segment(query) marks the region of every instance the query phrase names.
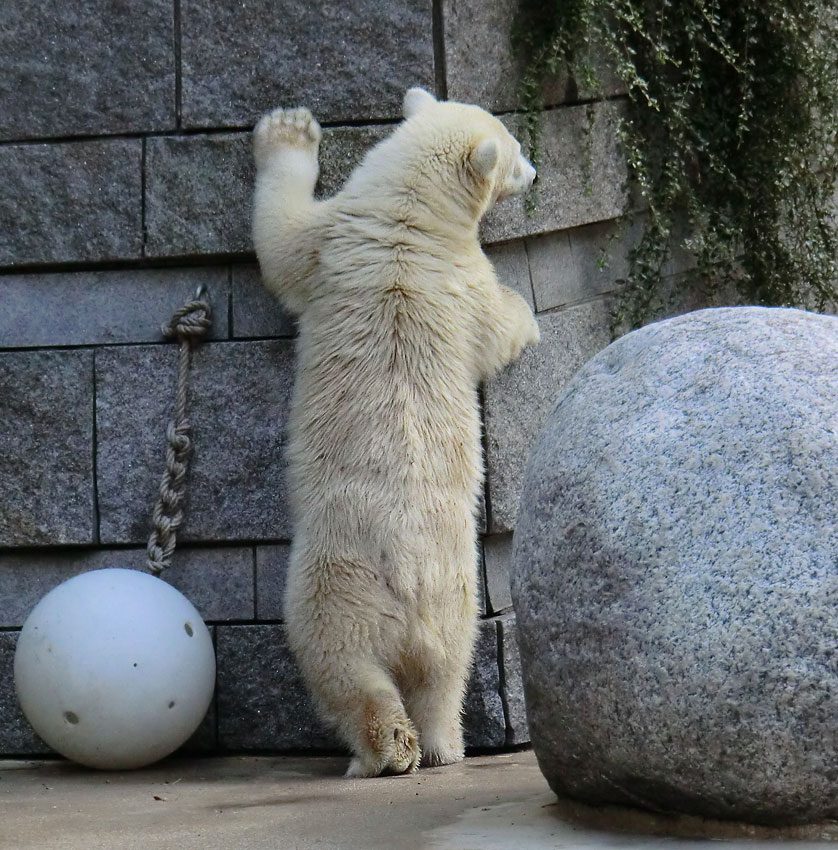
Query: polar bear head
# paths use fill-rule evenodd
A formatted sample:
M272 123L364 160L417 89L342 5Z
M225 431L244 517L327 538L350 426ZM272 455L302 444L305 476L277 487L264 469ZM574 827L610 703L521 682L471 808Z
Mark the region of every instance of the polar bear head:
M477 106L453 102L440 102L422 88L410 88L405 95L403 113L406 119L404 126L406 133L433 166L430 170L437 173L449 187L459 182L470 200L478 218L496 201L525 192L535 180L536 171L521 153L521 146L498 119Z

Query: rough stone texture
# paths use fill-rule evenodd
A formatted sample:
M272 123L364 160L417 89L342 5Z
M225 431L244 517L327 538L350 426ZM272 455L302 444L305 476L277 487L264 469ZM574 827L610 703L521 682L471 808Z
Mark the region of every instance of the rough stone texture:
M601 222L565 231L547 234L526 240L526 245L537 309L541 311L565 306L583 301L614 291L618 286L617 281L625 278L629 270L628 253L632 244L631 233L622 232L614 222Z
M20 627L32 609L42 597L60 583L80 573L106 568L146 570L146 553L144 549L61 550L54 552L21 552L9 551L0 553L0 627ZM180 591L196 606L204 620L215 621L253 619L254 613L253 551L249 548L228 547L191 549L178 547L171 566L163 573L162 578Z
M527 215L524 197L511 198L500 203L490 211L481 224L481 238L486 242L499 242L517 237L564 229L613 218L623 213L627 207L626 181L627 177L625 159L618 146L617 125L621 107L615 101L550 110L544 114L542 137L542 155L535 198L537 207L532 215ZM521 118L515 114L501 119L515 137L521 137Z
M0 752L4 755L27 755L46 754L51 752L50 748L35 734L19 707L14 686L13 662L18 636L18 632L0 632Z
M412 85L434 86L431 0L410 0L395 4L386 0L353 0L334 4L310 3L303 0L252 0L244 11L239 1L225 0L209 3L199 0L181 0L183 72L182 111L185 127L251 126L263 112L275 106L307 106L324 121L335 122L400 117L403 92Z
M92 356L89 352L0 352L0 505L0 547L47 544L92 543L95 538L93 467L93 379Z
M521 661L517 638L517 629L514 613L510 612L498 618L498 624L502 657L502 683L501 690L507 722L507 745L521 745L530 741L522 676Z
M790 310L731 308L703 311L649 326L625 337L591 360L564 390L530 459L515 544L513 586L532 735L541 767L556 792L590 801L635 804L766 823L800 822L838 816L838 638L835 627L838 610L838 319Z
M448 99L477 104L494 112L508 112L520 108L518 89L522 67L514 58L510 40L510 35L519 3L514 0L492 0L491 4L479 0L442 0ZM625 90L606 63L600 60L594 63L600 78L601 88L599 93L581 89L565 75L546 81L543 90L544 104L553 105L580 99L597 99L617 94Z
M335 735L320 724L287 643L284 627L277 625L244 625L217 628L217 698L219 717L219 744L226 749L287 751L302 750L337 750L341 747Z
M46 145L10 145L0 147L0 248L0 266L73 261L99 261L138 257L141 251L141 140L114 139Z
M504 745L506 736L506 726L500 691L500 672L498 658L498 638L496 620L483 620L480 624L474 656L474 664L466 695L464 706L464 735L467 748L482 749L498 748Z
M11 139L164 130L175 126L175 84L172 5L170 0L148 0L138 5L109 0L49 0L35 4L25 0L5 0L0 10L0 138Z
M292 316L283 309L278 300L269 293L262 284L261 275L258 265L249 264L245 265L234 265L232 269L232 337L237 338L260 337L290 337L296 335L296 324Z
M12 275L0 276L0 345L16 348L158 341L164 339L160 328L184 302L194 297L198 284L206 284L214 311L210 338L227 338L229 329L227 304L229 295L228 270L222 266L190 269L167 269Z
M258 620L283 620L283 602L290 546L286 545L262 546L256 547L256 615Z
M527 239L526 245L536 304L539 311L562 307L617 290L630 271L629 253L639 242L646 224L646 216L638 214L618 221L599 222L562 232L548 234ZM696 267L696 258L685 250L682 240L689 235L684 222L678 222L673 229L673 245L671 253L662 266L662 273L668 282ZM702 291L701 281L690 281L689 285L681 287L680 300L687 298L693 302L670 305L669 316L708 306L714 306L712 294ZM724 292L718 299L718 305L735 303L736 292Z
M508 534L487 536L484 540L484 554L488 603L491 613L496 614L511 607L512 603L509 580L512 550L512 535Z
M527 250L523 241L517 240L488 247L485 252L493 265L500 283L516 291L526 300L533 311L535 307L532 282L528 263Z
M146 163L146 255L158 257L251 252L251 209L254 178L250 132L147 139ZM379 127L349 127L326 129L321 146L321 173L317 191L319 197L335 193L371 146L389 132L389 126Z
M487 451L487 475L491 506L490 531L494 533L509 531L514 528L527 457L560 390L581 365L610 341L608 305L603 300L574 307L559 313L543 314L538 317L542 337L540 345L526 349L519 359L486 385L484 391L484 410Z
M319 198L327 197L339 191L346 179L361 161L370 148L390 134L394 128L388 125L361 127L337 127L324 131L319 154L320 172L315 194Z
M190 391L190 418L194 427L194 454L190 464L186 521L178 540L225 541L287 539L290 535L282 453L293 366L292 341L239 343L211 343L201 346L194 357ZM174 398L177 351L176 345L107 348L97 352L97 471L102 543L139 543L147 540L151 514L165 461L165 435Z
M515 0L501 0L487 4L478 0L443 0L444 39L448 96L451 100L475 104L496 112L515 110L518 104L517 90L521 68L513 58L509 35L517 5Z
M252 250L250 231L250 208L254 178L249 133L150 138L146 141L145 186L146 230L145 252L148 257L243 252Z

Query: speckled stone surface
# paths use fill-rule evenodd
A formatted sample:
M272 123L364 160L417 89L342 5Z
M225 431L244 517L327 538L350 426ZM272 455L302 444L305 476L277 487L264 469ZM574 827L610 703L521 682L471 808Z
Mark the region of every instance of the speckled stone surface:
M218 339L228 337L227 304L229 294L228 269L220 266L206 266L197 268L89 271L42 274L13 274L0 276L0 345L19 348L161 341L163 337L161 327L184 302L194 297L198 284L207 286L214 309L209 338Z
M93 543L96 537L94 500L93 427L93 357L90 351L0 352L0 547Z
M51 752L50 748L38 737L22 713L15 693L13 665L18 636L18 632L0 632L0 751L4 754L26 755L45 754Z
M646 327L615 342L589 362L563 390L529 461L515 541L513 586L532 739L542 769L557 793L595 802L611 802L768 823L798 822L838 816L838 323L838 319L790 310L730 308L702 311Z
M313 3L301 0L250 0L246 5L236 0L182 0L183 120L186 127L239 126L255 123L262 111L277 106L307 106L322 120L336 122L400 116L403 91L413 85L433 86L432 0L408 0L394 4L385 0L345 0L339 3Z
M84 572L108 568L146 570L146 552L144 548L116 549L8 550L0 553L0 628L20 627L39 600L60 583ZM179 546L170 565L162 575L163 579L182 592L208 621L243 620L254 617L253 551L248 547L210 547L190 548Z
M16 266L25 264L104 261L140 257L142 248L141 139L113 139L47 144L5 145L0 150L0 265Z
M491 209L481 223L480 232L483 241L488 243L499 242L522 236L538 234L610 219L623 213L627 207L625 159L618 146L618 121L622 105L615 101L550 110L544 113L543 146L539 168L539 181L534 191L535 211L527 214L525 197L520 196L504 200ZM502 116L502 121L516 138L522 138L522 120L518 114Z
M144 249L146 257L163 257L252 252L251 229L251 211L254 177L251 132L149 138L146 143L145 179L145 208L146 240ZM337 192L371 146L389 134L391 126L327 128L324 132L320 152L320 175L316 192L318 198Z
M171 0L147 0L135 4L114 0L4 0L0 7L0 136L5 139L165 130L175 126L175 58L173 54L173 17Z
M490 506L489 532L500 533L514 530L527 458L546 420L554 399L583 363L610 342L609 307L605 302L599 301L576 306L564 311L538 315L541 343L524 350L520 357L484 386L484 415L486 435L487 480Z
M290 339L267 342L204 343L194 354L189 394L189 417L193 425L193 453L189 464L185 523L178 534L178 541L263 541L290 538L290 527L283 452L286 422L293 378L293 343ZM96 351L97 484L101 543L144 543L148 538L150 520L165 463L166 431L174 401L178 352L176 345L106 347Z
M497 620L485 620L480 623L474 655L474 663L465 698L463 723L466 748L479 749L499 748L505 744L506 728L503 706L500 690L500 672L498 654Z

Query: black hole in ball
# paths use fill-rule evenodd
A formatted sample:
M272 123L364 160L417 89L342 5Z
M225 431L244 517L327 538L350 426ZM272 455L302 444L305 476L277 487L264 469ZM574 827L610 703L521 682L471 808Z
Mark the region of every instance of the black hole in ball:
M170 709L174 708L175 704L176 704L174 700L173 700L169 702L168 707Z
M187 622L184 625L185 632L186 632L188 636L192 637L194 635L194 631L192 626L191 623Z
M64 712L64 717L65 721L73 725L77 725L79 722L79 717L75 713L71 711Z

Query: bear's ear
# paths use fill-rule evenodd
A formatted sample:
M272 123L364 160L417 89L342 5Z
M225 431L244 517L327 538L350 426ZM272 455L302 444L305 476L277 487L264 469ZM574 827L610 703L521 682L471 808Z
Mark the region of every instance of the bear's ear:
M403 115L406 119L411 117L426 107L437 102L434 96L421 87L413 87L406 91L403 102Z
M482 140L470 151L469 158L469 162L476 173L482 177L487 178L495 168L498 162L500 154L500 149L498 141L494 138L490 137Z

